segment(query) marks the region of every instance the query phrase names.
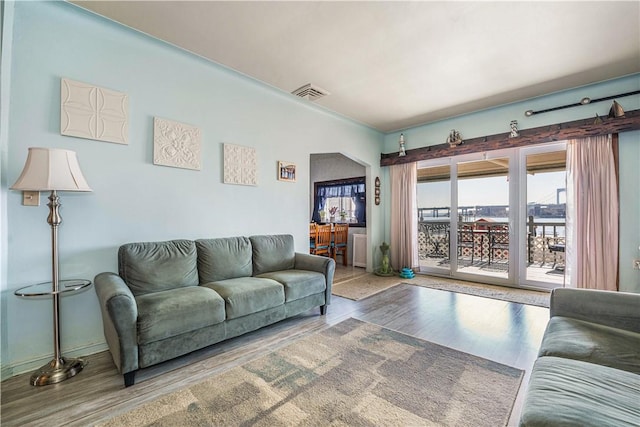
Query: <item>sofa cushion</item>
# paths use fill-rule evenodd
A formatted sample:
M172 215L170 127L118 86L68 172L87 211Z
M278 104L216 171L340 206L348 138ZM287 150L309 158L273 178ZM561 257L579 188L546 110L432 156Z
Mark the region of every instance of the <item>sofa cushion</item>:
M549 322L539 352L539 356L555 356L585 361L616 368L640 374L640 334L633 332L562 316L553 316Z
M225 303L226 318L231 319L240 317L258 312L284 304L284 286L273 280L265 278L250 277L248 278L238 278L208 283L202 286L208 287L214 290L224 299Z
M232 237L230 238L202 239L196 241L199 278L201 284L222 280L241 277L248 277L252 275L252 251L251 244L248 238L244 237Z
M127 284L135 296L182 287L198 285L197 256L195 242L188 240L174 240L163 242L131 243L120 246L118 254L119 266L119 274Z
M264 273L283 270L292 269L295 263L295 252L293 236L289 235L265 235L263 236L251 236L250 239L253 251L253 275L257 276Z
M258 277L271 279L280 283L284 286L285 298L286 302L297 300L318 293L324 292L326 288L326 283L324 275L320 273L308 271L292 269L290 270L279 271L262 274Z
M640 376L629 372L581 361L552 357L542 357L535 362L521 416L520 427L549 426L591 426L595 427L610 426L625 426L640 425L640 412L637 407L640 400Z
M136 298L138 309L138 344L145 344L220 323L225 320L225 303L221 296L207 287L193 286L142 295Z

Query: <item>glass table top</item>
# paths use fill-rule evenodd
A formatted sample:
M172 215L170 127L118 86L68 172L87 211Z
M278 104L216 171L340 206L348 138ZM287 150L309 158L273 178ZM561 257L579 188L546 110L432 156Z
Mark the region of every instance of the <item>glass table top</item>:
M14 292L15 295L24 297L53 295L54 293L61 294L76 292L89 286L93 283L89 280L83 279L72 279L68 280L60 280L58 283L58 291L54 292L52 282L45 282L27 286L19 289Z

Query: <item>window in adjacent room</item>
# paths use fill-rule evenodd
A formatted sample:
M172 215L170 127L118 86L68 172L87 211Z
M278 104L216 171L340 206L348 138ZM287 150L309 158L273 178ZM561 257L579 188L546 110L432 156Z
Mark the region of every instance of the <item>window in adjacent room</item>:
M348 223L352 226L366 226L366 182L365 177L358 177L346 179L318 182L314 183L314 210L312 220L319 223L338 222L343 222Z

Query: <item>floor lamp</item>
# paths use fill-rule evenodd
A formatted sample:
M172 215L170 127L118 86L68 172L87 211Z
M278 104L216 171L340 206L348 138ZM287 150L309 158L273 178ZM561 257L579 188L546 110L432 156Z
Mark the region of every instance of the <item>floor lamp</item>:
M63 222L59 212L60 203L57 191L88 192L92 191L88 185L80 169L75 152L62 149L31 147L21 175L11 189L26 191L51 191L49 198L49 214L47 221L51 228L52 268L53 327L54 359L34 373L31 378L31 384L36 385L43 385L57 383L73 376L80 372L84 366L84 361L80 359L63 358L60 351L59 305L60 297L59 293L58 250L57 234L58 226Z

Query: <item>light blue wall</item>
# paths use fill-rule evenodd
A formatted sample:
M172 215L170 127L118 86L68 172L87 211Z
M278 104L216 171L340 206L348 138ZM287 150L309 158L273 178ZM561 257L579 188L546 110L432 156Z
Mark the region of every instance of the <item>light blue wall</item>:
M586 86L470 114L452 118L402 131L405 135L406 149L411 149L445 143L447 137L451 129L457 129L465 139L510 132L510 120L517 120L520 130L592 117L607 115L612 101L607 101L526 117L523 112L531 109L536 111L577 102L584 97L595 99L640 90L640 73L630 76ZM640 272L632 269L632 260L640 257L640 171L640 131L620 133L619 142L620 158L620 290L640 293ZM388 153L397 151L400 131L386 135L383 152ZM626 111L640 109L640 96L636 95L617 99ZM385 168L383 182L388 181L388 168ZM385 215L389 215L389 208L387 203ZM390 233L387 226L385 237Z
M367 176L378 176L383 135L190 54L93 15L65 2L16 2L11 63L12 74L8 141L2 141L3 159L2 192L15 182L25 162L28 146L60 147L76 151L92 193L61 193L63 220L59 240L61 278L92 278L101 271L116 271L116 248L124 242L277 233L293 233L298 251L308 251L309 187L309 153L341 152L367 165ZM49 361L52 355L51 300L18 299L12 292L22 286L50 280L50 230L46 220L48 210L44 193L39 207L23 207L20 192L7 192L7 234L1 237L8 247L1 255L8 268L1 295L6 303L0 323L3 340L3 374L29 370ZM124 145L60 136L60 80L62 76L129 94L130 145ZM203 134L203 164L201 172L152 165L152 128L154 115L198 126ZM93 288L86 292L61 299L62 353L71 356L105 350L100 312ZM222 143L255 147L258 157L258 187L222 185ZM370 241L379 244L384 228L382 210L368 206ZM277 181L276 164L279 159L297 163L297 184Z
M0 125L0 180L4 183L7 167L7 149L9 114L9 100L11 71L10 62L12 47L14 2L1 2L0 7ZM7 261L6 256L8 244L7 239L7 190L5 185L0 185L0 285L0 326L5 323L7 308L7 298L1 297L4 285L7 281ZM6 333L0 329L0 361L6 360L8 344ZM4 373L4 364L0 364ZM5 375L0 375L1 379Z
M632 268L632 261L640 258L640 131L620 133L619 139L620 161L620 236L619 249L620 262L619 272L620 290L640 293L640 271Z

